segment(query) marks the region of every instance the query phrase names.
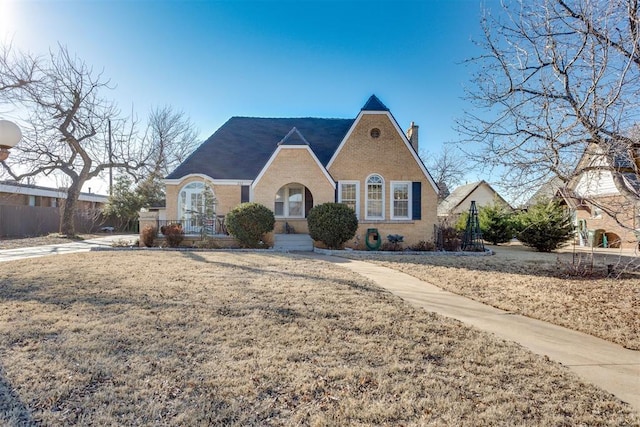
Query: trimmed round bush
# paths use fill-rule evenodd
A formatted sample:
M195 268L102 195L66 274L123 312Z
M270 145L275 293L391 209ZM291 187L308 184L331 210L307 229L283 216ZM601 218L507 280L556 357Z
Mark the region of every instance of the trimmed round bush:
M229 233L235 237L243 247L254 248L260 247L264 234L273 231L275 224L275 218L273 212L263 205L256 203L242 203L228 213L225 220Z
M330 249L340 249L344 243L355 236L358 226L358 221L355 212L349 207L341 203L325 203L313 207L309 212L307 220L309 232L312 239L322 242Z

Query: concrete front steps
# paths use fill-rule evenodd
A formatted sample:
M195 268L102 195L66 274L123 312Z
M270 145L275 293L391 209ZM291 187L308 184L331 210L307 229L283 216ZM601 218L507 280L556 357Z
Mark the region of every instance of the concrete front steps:
M274 234L274 245L273 249L277 251L289 252L290 251L313 251L313 241L308 234Z

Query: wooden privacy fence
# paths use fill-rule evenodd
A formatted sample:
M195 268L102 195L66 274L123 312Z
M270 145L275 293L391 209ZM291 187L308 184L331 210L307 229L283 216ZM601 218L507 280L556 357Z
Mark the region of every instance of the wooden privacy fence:
M22 206L0 205L0 237L21 237L43 235L58 232L60 228L61 213L61 209L56 207ZM75 219L76 232L81 233L89 233L97 230L101 224L102 216L98 213L83 211L77 213Z

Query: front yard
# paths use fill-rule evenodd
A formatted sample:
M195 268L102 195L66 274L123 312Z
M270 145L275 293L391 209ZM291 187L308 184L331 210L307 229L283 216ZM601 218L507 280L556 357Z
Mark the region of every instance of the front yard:
M417 309L343 268L293 255L254 253L123 251L64 255L4 263L0 290L0 423L15 425L311 425L318 426L349 425L640 425L640 418L615 397L581 381L562 366L457 322Z
M640 350L640 259L636 256L622 256L613 250L606 254L596 253L593 257L593 269L591 269L591 253L580 252L576 257L568 248L560 253L539 253L520 245L502 246L488 246L497 253L493 256L468 257L419 255L411 256L350 255L405 272L447 290L502 309L546 321L590 334L635 350ZM613 265L615 275L626 270L633 273L614 278L606 278L608 263Z

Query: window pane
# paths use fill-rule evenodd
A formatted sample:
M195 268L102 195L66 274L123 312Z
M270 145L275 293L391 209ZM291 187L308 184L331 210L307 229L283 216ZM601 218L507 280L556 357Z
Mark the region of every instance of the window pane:
M380 218L384 216L383 197L383 189L382 178L377 175L372 175L367 181L367 216Z
M356 183L346 183L341 185L341 191L340 202L348 206L356 212L356 196L357 198L356 189Z
M409 216L409 183L397 183L393 185L393 217L408 218Z
M277 192L275 200L274 209L274 214L277 216L284 216L284 191L285 191L284 187Z
M376 184L382 184L383 180L382 179L379 175L372 175L367 181L367 183Z
M288 206L289 208L289 216L298 217L302 216L303 210L303 197L302 188L289 188Z
M341 187L341 200L344 201L351 200L355 200L356 192L356 185L354 184L342 184Z
M368 216L375 217L382 217L383 215L382 206L383 208L382 201L380 200L369 200L368 207Z
M404 201L394 201L394 217L408 217L408 202Z
M383 217L382 191L382 185L378 184L369 184L367 189L368 193L368 216L377 217Z

